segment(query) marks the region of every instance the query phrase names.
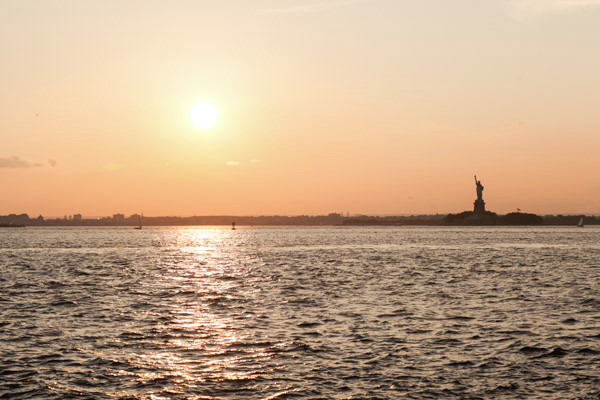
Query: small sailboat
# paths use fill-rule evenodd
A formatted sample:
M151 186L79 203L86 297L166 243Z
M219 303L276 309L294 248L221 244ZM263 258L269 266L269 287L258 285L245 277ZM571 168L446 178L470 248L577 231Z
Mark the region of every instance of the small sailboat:
M135 229L141 230L142 229L141 216L142 215L138 215L138 226L134 226L134 230Z
M582 227L580 228L584 227L584 217L582 216L579 221L577 225L577 227Z

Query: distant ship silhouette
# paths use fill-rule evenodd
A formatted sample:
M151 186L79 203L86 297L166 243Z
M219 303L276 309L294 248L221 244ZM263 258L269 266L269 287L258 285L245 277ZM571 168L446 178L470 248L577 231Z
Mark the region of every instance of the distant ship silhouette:
M141 215L138 215L138 226L134 226L134 230L135 229L141 230L142 228ZM143 213L142 214L143 216Z

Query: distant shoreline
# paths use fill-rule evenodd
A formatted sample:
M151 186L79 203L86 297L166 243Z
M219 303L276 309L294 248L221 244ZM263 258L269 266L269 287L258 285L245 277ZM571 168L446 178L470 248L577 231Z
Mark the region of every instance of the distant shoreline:
M28 226L137 226L140 220L143 226L231 226L234 221L237 226L362 226L461 226L465 225L488 226L520 226L529 224L496 222L492 223L448 223L446 214L401 216L389 216L385 217L364 215L348 217L333 213L328 215L314 216L301 215L297 216L207 216L177 217L168 216L164 217L142 217L135 215L125 218L121 213L111 217L88 219L78 217L46 219L42 217L31 218L26 214L0 216L0 225ZM580 214L576 215L549 215L541 216L542 222L536 226L575 226L582 216L586 225L600 225L600 217Z

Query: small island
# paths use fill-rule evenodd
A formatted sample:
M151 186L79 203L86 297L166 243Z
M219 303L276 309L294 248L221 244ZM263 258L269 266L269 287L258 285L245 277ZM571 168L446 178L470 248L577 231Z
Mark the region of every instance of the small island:
M540 225L544 222L542 217L534 214L518 212L515 212L500 216L495 213L485 209L485 203L483 199L483 193L484 187L475 175L475 179L477 199L474 202L474 207L473 211L466 211L456 214L448 214L444 219L445 225L532 225Z

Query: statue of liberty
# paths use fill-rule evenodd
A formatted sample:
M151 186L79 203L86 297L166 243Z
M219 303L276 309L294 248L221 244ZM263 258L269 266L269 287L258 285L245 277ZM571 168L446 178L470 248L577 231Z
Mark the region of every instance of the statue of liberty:
M477 180L476 175L475 176L476 189L477 195L477 199L478 201L482 201L482 191L483 193L484 188L480 181Z

